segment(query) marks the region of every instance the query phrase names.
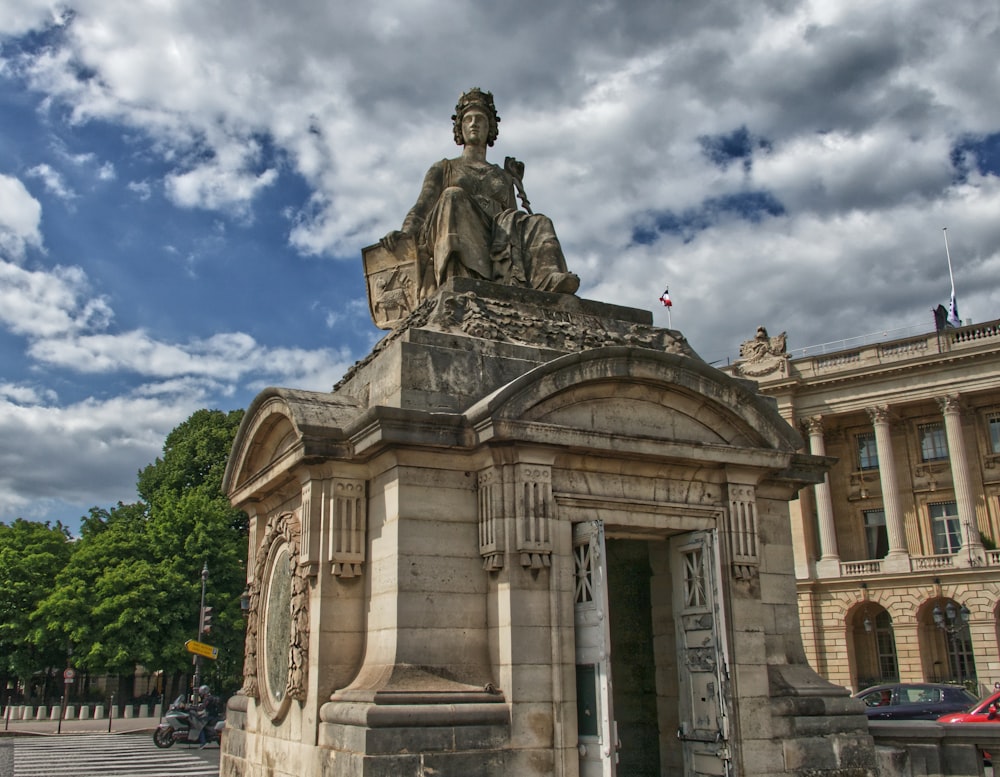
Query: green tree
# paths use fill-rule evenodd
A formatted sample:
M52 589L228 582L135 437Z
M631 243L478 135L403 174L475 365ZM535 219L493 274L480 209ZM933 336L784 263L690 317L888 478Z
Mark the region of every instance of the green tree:
M150 543L147 509L143 503L120 504L109 511L92 509L89 518L84 519L81 535L67 564L56 577L51 592L40 604L34 615L32 639L41 641L46 635L59 634L63 641L73 646L75 665L94 673L128 674L139 664L155 667L163 634L169 632L171 617L169 581L163 578L160 561Z
M52 581L70 557L72 546L69 532L60 522L55 524L32 522L19 518L10 525L0 524L0 672L26 681L36 671L65 664L67 644L58 633L49 634L43 639L27 640L32 628L32 614L51 589Z
M202 565L210 566L205 603L216 610L210 642L221 649L218 663L206 662L204 676L215 676L217 688L232 689L242 669L244 625L239 600L245 585L246 515L233 509L221 491L221 480L242 413L199 410L167 436L162 456L138 473L139 502L106 510L94 508L83 522L72 555L34 615L31 640L38 644L51 637L73 645L75 664L94 673L128 673L138 664L174 675L190 668L192 656L184 649L184 641L198 637Z
M150 525L151 541L162 555L164 574L188 581L189 592L186 598L188 639L197 637L202 567L207 563L209 570L205 598L206 606L214 608L212 632L203 640L220 649L219 660L203 662L203 676L212 679L216 689L231 689L242 672L244 625L239 599L246 582L247 520L244 512L233 509L221 488L226 463L243 414L243 410L228 412L199 410L170 433L165 442L163 456L139 473L138 491L150 503L151 520ZM163 667L175 667L177 660L190 663L190 655L184 651L183 639L167 646L161 658ZM179 650L173 663L171 648Z

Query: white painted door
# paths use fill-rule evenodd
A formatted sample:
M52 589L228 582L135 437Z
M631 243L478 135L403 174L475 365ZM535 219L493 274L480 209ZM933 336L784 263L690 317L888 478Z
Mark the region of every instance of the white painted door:
M618 759L618 744L613 714L609 619L605 547L603 522L593 521L574 525L575 587L575 628L580 777L615 777Z
M687 533L671 538L671 565L673 569L673 598L678 654L679 689L679 727L677 732L683 751L685 777L733 775L729 749L728 664L724 640L725 626L720 597L719 562L714 532L701 531Z

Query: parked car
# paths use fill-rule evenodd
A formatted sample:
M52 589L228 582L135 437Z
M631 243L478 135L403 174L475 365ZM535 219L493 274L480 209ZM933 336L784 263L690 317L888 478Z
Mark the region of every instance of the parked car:
M995 690L993 694L986 697L965 711L949 713L938 718L938 722L947 723L1000 723L1000 690ZM992 756L987 750L983 752L986 765L992 765Z
M946 684L924 683L899 683L874 686L853 695L863 701L868 718L874 720L936 720L946 713L966 711L976 703L976 697L962 686Z
M1000 689L983 699L964 711L945 714L938 718L938 722L947 723L995 723L1000 724Z

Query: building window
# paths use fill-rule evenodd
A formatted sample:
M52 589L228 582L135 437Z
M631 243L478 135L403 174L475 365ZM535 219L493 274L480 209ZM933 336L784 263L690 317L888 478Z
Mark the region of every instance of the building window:
M987 421L989 430L990 447L992 454L1000 454L1000 413L992 413L987 417Z
M594 558L590 541L574 548L575 558L575 576L576 580L575 593L575 604L594 604Z
M951 554L957 552L961 547L961 538L960 525L956 502L942 502L928 504L935 555Z
M864 523L868 554L868 559L882 559L888 554L888 538L884 510L880 509L863 510Z
M859 471L878 469L879 465L879 461L874 432L861 433L856 436L857 450L857 465Z
M878 661L880 677L880 682L887 682L898 681L899 674L898 669L894 635L891 618L887 612L883 611L877 617L875 623L875 631Z
M921 460L925 462L948 459L948 451L944 427L942 423L936 421L935 423L923 424L918 427L918 434L921 452Z
M702 549L697 549L683 554L684 574L684 603L686 608L697 608L704 607L707 602L705 583L705 572Z

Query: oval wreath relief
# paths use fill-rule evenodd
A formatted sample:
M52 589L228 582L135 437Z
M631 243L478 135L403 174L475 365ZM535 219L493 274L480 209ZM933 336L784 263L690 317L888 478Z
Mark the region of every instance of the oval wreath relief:
M251 583L245 652L243 692L261 703L274 724L279 722L286 716L292 700L304 701L306 696L308 629L308 582L299 564L300 521L293 513L282 513L268 521Z

